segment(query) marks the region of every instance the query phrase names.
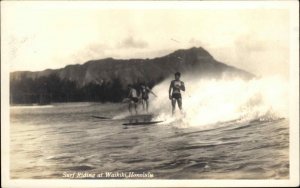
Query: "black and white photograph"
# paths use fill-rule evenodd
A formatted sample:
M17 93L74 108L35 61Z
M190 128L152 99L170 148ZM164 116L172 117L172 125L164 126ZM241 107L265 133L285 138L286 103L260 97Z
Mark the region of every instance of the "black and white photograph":
M8 1L1 1L1 177L3 187L145 187L168 187L277 186L299 186L299 1L293 1Z

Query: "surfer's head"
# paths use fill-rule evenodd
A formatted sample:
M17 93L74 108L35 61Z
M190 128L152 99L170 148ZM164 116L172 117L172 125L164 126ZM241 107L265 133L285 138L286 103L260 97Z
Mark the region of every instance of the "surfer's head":
M131 84L128 84L128 88L130 89L133 88Z
M180 72L176 72L175 75L175 79L178 80L180 79L181 73Z

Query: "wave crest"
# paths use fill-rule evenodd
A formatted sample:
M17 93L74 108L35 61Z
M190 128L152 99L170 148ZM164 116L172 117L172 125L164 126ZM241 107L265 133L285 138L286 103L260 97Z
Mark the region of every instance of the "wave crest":
M189 126L201 126L221 122L225 122L235 120L244 121L248 121L260 119L265 120L274 120L285 117L288 117L288 82L282 78L274 76L275 77L261 78L256 78L248 81L237 78L211 79L206 79L194 77L183 77L186 87L186 92L182 92L184 117L182 120ZM151 102L153 111L160 114L159 118L163 118L168 122L172 122L176 120L179 115L178 109L176 105L177 113L174 118L171 115L171 103L168 97L168 90L171 79L165 81L153 88L153 91L157 94L158 98L153 98Z

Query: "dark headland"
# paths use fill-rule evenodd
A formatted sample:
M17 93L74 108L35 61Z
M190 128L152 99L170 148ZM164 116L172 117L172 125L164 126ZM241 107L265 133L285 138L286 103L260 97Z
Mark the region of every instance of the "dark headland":
M126 88L127 84L137 85L141 83L145 83L152 87L175 73L179 70L183 75L184 73L201 77L221 78L224 74L245 79L252 79L254 75L245 71L225 64L216 60L204 49L200 47L198 48L193 47L189 49L181 49L165 56L151 59L129 59L125 60L109 58L97 60L90 60L81 65L69 65L60 69L49 69L42 71L31 72L29 71L19 71L10 73L10 104L18 104L39 103L39 104L55 102L68 102L83 101L120 102L126 95Z

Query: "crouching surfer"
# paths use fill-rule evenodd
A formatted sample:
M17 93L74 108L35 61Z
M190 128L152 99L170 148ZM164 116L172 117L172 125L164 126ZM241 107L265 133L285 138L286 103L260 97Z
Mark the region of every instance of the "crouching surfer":
M131 115L133 115L132 108L134 108L135 112L136 115L137 113L137 105L139 101L138 95L137 94L137 90L130 84L128 85L129 93L128 97L130 101L129 100L129 104L128 108Z
M143 110L147 112L148 114L149 102L149 93L153 94L156 98L157 97L155 93L151 91L149 87L147 86L145 85L147 84L141 84L141 89L140 94L141 92L141 97L140 97L142 100Z

